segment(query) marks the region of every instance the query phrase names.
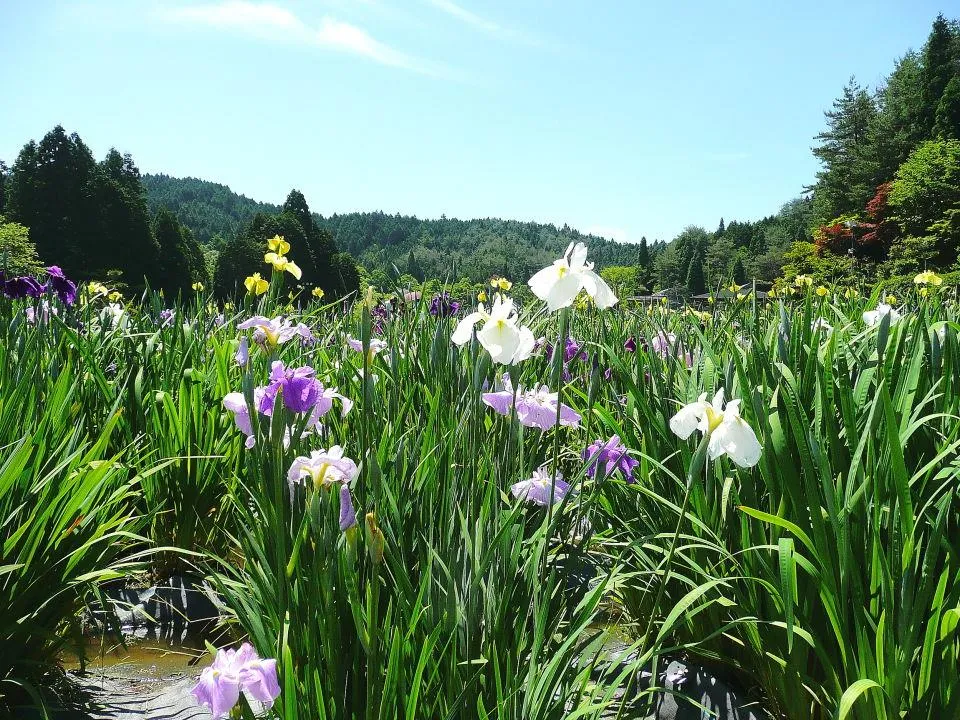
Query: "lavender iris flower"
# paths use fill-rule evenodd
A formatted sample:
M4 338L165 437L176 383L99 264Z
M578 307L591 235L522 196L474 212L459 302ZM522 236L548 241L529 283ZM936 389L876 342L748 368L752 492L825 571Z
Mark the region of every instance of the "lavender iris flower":
M251 421L250 413L243 393L237 392L231 392L224 397L223 404L226 409L234 414L234 419L238 429L246 435L245 445L247 449L253 448L255 441ZM265 392L265 388L256 388L254 391L254 403L259 407Z
M57 315L59 314L57 307L51 307L49 303L45 300L41 300L37 308L30 306L25 308L24 313L26 317L26 321L30 324L34 324L38 321L43 324L49 323L50 314Z
M239 330L254 329L253 339L259 344L271 347L287 342L298 335L304 343L309 344L315 343L315 338L309 328L303 323L294 324L289 319L285 319L279 316L271 319L263 316L254 316L236 326Z
M547 386L526 390L518 386L515 399L513 388L509 378L505 375L503 381L505 389L500 391L483 393L481 397L484 403L501 415L510 416L516 398L517 419L522 425L546 430L555 425L557 420L558 393L551 393ZM560 426L579 426L580 415L571 408L563 404L559 404L560 412Z
M333 486L336 482L346 486L359 475L359 470L355 462L344 455L343 447L334 445L328 450L313 450L309 456L299 456L295 458L288 471L288 482L292 485L302 482L308 479L312 480L315 489Z
M173 322L175 315L175 311L171 309L165 309L160 313L159 318L160 326L165 327Z
M234 358L236 363L241 367L246 367L249 362L249 345L247 337L243 336L240 340L238 348Z
M76 284L68 279L59 266L49 266L47 269L48 276L47 289L51 289L65 305L69 306L75 302L77 293L77 288Z
M339 523L340 530L344 532L357 525L356 513L348 484L342 483L340 490L340 500Z
M191 691L198 703L209 708L215 720L228 715L238 701L240 692L245 691L247 695L269 707L280 696L280 687L278 682L275 659L261 659L249 643L244 643L239 650L218 650L212 665L203 671L198 682Z
M548 506L551 502L551 495L553 504L561 502L570 490L570 485L564 481L561 473L556 473L552 480L548 468L542 467L534 471L531 478L511 485L511 492L515 497L540 506Z
M636 482L632 472L640 463L627 454L627 448L621 442L619 436L615 435L606 441L597 440L584 450L583 459L588 463L587 476L592 478L596 476L598 467L602 465L602 472L604 477L610 477L615 471L619 470L627 482Z

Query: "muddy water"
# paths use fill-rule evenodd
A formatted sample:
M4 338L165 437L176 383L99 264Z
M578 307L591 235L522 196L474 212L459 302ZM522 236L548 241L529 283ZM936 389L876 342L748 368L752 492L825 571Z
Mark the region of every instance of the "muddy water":
M212 659L207 652L202 641L189 638L172 644L168 641L145 637L127 637L122 644L114 637L87 637L84 649L86 673L93 676L105 676L121 683L132 692L142 692L161 689L175 682L188 678L195 678ZM77 671L81 669L80 657L75 653L67 653L60 659L65 670Z

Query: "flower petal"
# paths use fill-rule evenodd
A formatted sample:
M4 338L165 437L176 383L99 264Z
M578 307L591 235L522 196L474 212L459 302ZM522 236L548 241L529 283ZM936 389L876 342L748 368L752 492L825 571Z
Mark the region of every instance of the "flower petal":
M451 340L454 344L463 345L469 341L472 335L473 329L476 324L487 317L487 313L480 311L476 311L464 317L458 324L451 336Z

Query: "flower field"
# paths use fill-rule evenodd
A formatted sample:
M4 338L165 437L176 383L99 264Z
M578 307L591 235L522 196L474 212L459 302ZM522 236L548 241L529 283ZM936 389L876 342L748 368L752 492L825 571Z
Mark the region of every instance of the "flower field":
M262 277L252 275L233 303L218 302L200 285L176 302L155 292L127 299L94 282L78 288L55 267L41 278L4 278L0 317L0 641L9 651L0 656L0 711L21 703L49 703L60 653L82 635L84 612L112 584L182 571L207 577L223 599L225 635L211 666L199 672L194 697L216 716L250 716L259 707L285 720L401 718L638 718L661 691L658 671L672 657L711 665L777 718L960 718L960 350L957 290L927 272L893 298L867 288L818 287L799 276L790 291L763 301L747 288L697 309L616 299L578 245L528 280L495 278L483 298L403 297L403 289L325 305L321 292L288 294L299 272L282 237L272 239Z

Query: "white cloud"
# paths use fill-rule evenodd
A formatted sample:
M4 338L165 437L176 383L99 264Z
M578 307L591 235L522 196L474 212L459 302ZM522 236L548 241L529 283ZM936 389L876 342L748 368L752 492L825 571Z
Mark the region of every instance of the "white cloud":
M481 30L495 34L504 32L504 29L496 23L486 19L449 0L426 0L432 5L438 9L467 23Z
M312 27L286 8L266 2L261 3L244 0L224 0L214 4L166 8L162 12L162 17L169 21L188 23L241 32L268 41L309 45L361 56L382 64L434 76L450 76L450 72L443 67L426 62L395 49L377 40L360 27L329 17L323 17L317 27Z
M629 241L627 231L623 228L607 226L591 226L583 230L584 234L593 235L604 238L611 239L618 242L625 243Z
M540 47L546 45L542 39L526 32L510 27L506 27L479 15L452 0L424 0L429 4L439 10L479 30L519 44Z

